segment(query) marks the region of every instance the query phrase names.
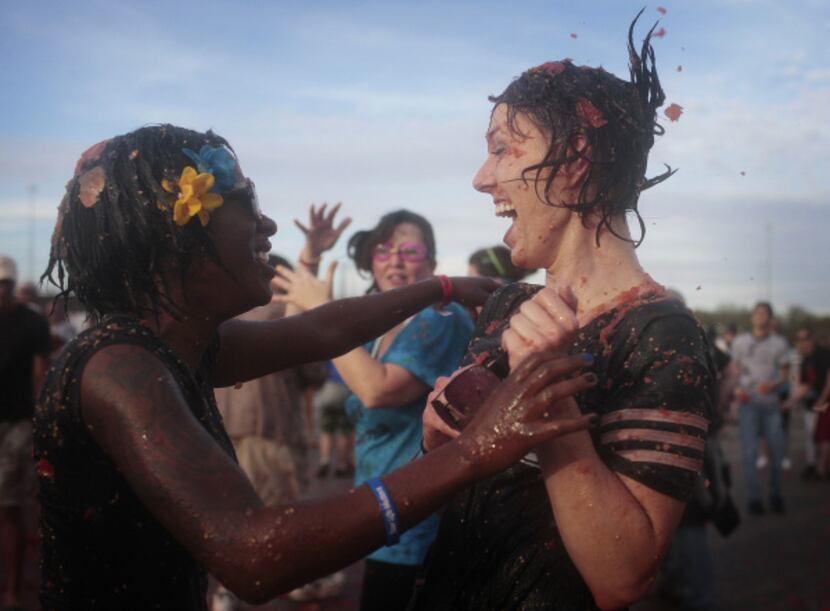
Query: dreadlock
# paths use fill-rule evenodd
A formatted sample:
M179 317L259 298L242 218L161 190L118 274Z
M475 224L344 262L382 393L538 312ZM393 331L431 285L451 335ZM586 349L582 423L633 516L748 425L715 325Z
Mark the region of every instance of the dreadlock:
M633 42L633 30L644 9L636 15L629 28L628 42L630 81L626 82L600 68L574 65L569 59L546 63L526 71L509 85L501 95L488 97L495 106L506 104L508 125L514 133L524 136L516 122L518 113L527 116L544 132L552 135L550 145L543 160L522 170L522 178L527 181L527 174L535 172L535 188L538 195L547 205L565 207L578 213L587 225L587 217L597 215L596 242L598 246L602 228L606 227L614 236L638 245L644 240L646 228L638 209L639 193L669 178L675 171L668 166L664 173L649 179L645 177L648 154L654 143L654 136L665 133L654 117L666 98L658 78L651 38L657 23L649 30L638 53ZM579 159L587 160L588 170L575 202L552 202L549 195L553 181L561 167ZM612 218L633 210L640 227L640 238L635 240L618 234L611 223ZM578 136L586 139L591 156L570 146ZM539 180L542 170L550 168L545 181Z
M218 261L212 242L199 223L192 222L180 227L173 220L171 201L176 198L162 188L162 179L177 179L184 167L193 163L181 150L186 147L197 150L204 145L231 147L224 139L211 132L201 133L170 125L144 127L94 146L81 156L60 207L47 268L42 277L59 289L58 298L68 299L74 293L95 322L112 312L130 313L140 317L157 316L163 311L178 315L181 311L171 299L162 282L164 266L177 261L182 274L196 258L206 256ZM97 173L102 177L103 187L94 200L85 199L86 181Z

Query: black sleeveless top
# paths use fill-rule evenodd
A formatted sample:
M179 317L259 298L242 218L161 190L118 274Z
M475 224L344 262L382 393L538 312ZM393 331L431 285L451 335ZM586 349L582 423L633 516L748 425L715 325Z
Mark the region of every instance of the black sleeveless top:
M704 441L712 405L714 376L705 334L688 310L680 303L657 291L637 298L597 317L579 330L569 353L592 352L599 383L576 398L582 412L600 415L600 425L592 431L593 443L606 466L669 496L686 500L702 465ZM457 494L442 514L440 528L425 565L424 577L410 604L409 611L582 611L597 608L589 589L568 555L554 517L538 464L532 454L514 466ZM503 379L508 373L507 357L499 343L512 313L542 287L518 283L504 287L491 296L478 319L476 330L462 365L482 362Z
M112 344L136 344L154 355L171 371L197 420L230 456L235 456L216 407L210 377L218 346L218 335L195 374L149 329L130 317L113 315L68 343L48 372L34 416L34 457L38 473L43 545L41 599L43 609L103 610L148 609L206 610L207 573L143 506L119 471L89 435L79 408L80 375L87 361L99 349Z

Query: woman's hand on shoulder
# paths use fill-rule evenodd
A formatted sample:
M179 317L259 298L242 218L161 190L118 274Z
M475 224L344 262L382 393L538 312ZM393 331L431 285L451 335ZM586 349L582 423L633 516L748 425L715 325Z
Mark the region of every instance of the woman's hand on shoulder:
M561 416L555 407L559 403L595 385L597 381L595 373L582 371L591 364L590 360L577 356L566 356L550 352L531 354L503 380L455 441L463 447L463 455L475 464L477 475L482 477L494 474L512 465L537 446L554 438L593 426L596 415Z
M511 371L515 370L528 356L534 353L546 351L563 352L579 327L576 315L576 301L569 287L560 287L556 289L545 287L521 305L518 312L511 317L509 327L502 335L501 346L507 352Z
M332 289L334 272L338 263L332 262L329 266L325 280L318 279L302 266L292 270L282 266L277 266L277 275L271 280L275 293L272 300L277 302L291 304L304 311L309 310L324 304L332 300Z
M451 277L453 300L465 306L472 307L482 306L493 292L500 288L501 284L492 278L476 277Z

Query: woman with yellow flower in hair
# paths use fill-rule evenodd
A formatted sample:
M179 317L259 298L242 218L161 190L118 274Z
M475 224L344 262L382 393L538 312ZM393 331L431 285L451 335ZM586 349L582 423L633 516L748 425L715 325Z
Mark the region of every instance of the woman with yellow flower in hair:
M384 543L393 545L401 531L421 521L465 485L506 468L540 442L589 425L588 417L549 420L543 415L550 402L588 388L591 376L578 375L587 363L578 357L534 356L511 375L459 437L401 469L340 496L294 506L265 507L238 466L215 405L213 387L235 385L281 369L338 356L378 336L432 303L480 304L495 286L490 280L434 277L403 288L327 304L298 316L264 322L230 320L242 312L269 301L274 270L266 262L276 224L259 210L252 181L244 176L229 144L217 135L164 125L143 128L95 145L81 157L60 207L46 277L59 288L62 296L76 295L88 310L94 326L67 345L49 372L35 414L35 452L42 508L43 553L41 602L44 609L206 609L206 571L247 601L263 601L359 559Z

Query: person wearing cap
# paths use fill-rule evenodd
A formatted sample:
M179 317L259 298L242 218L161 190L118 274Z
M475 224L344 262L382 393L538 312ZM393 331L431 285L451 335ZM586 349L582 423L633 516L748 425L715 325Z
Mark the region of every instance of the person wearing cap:
M18 607L20 603L25 544L25 527L22 509L34 499L34 466L31 459L32 449L32 418L35 394L40 387L51 347L48 321L44 317L18 301L15 295L17 272L15 261L8 256L0 256L0 361L0 558L4 576L2 604L9 608Z

